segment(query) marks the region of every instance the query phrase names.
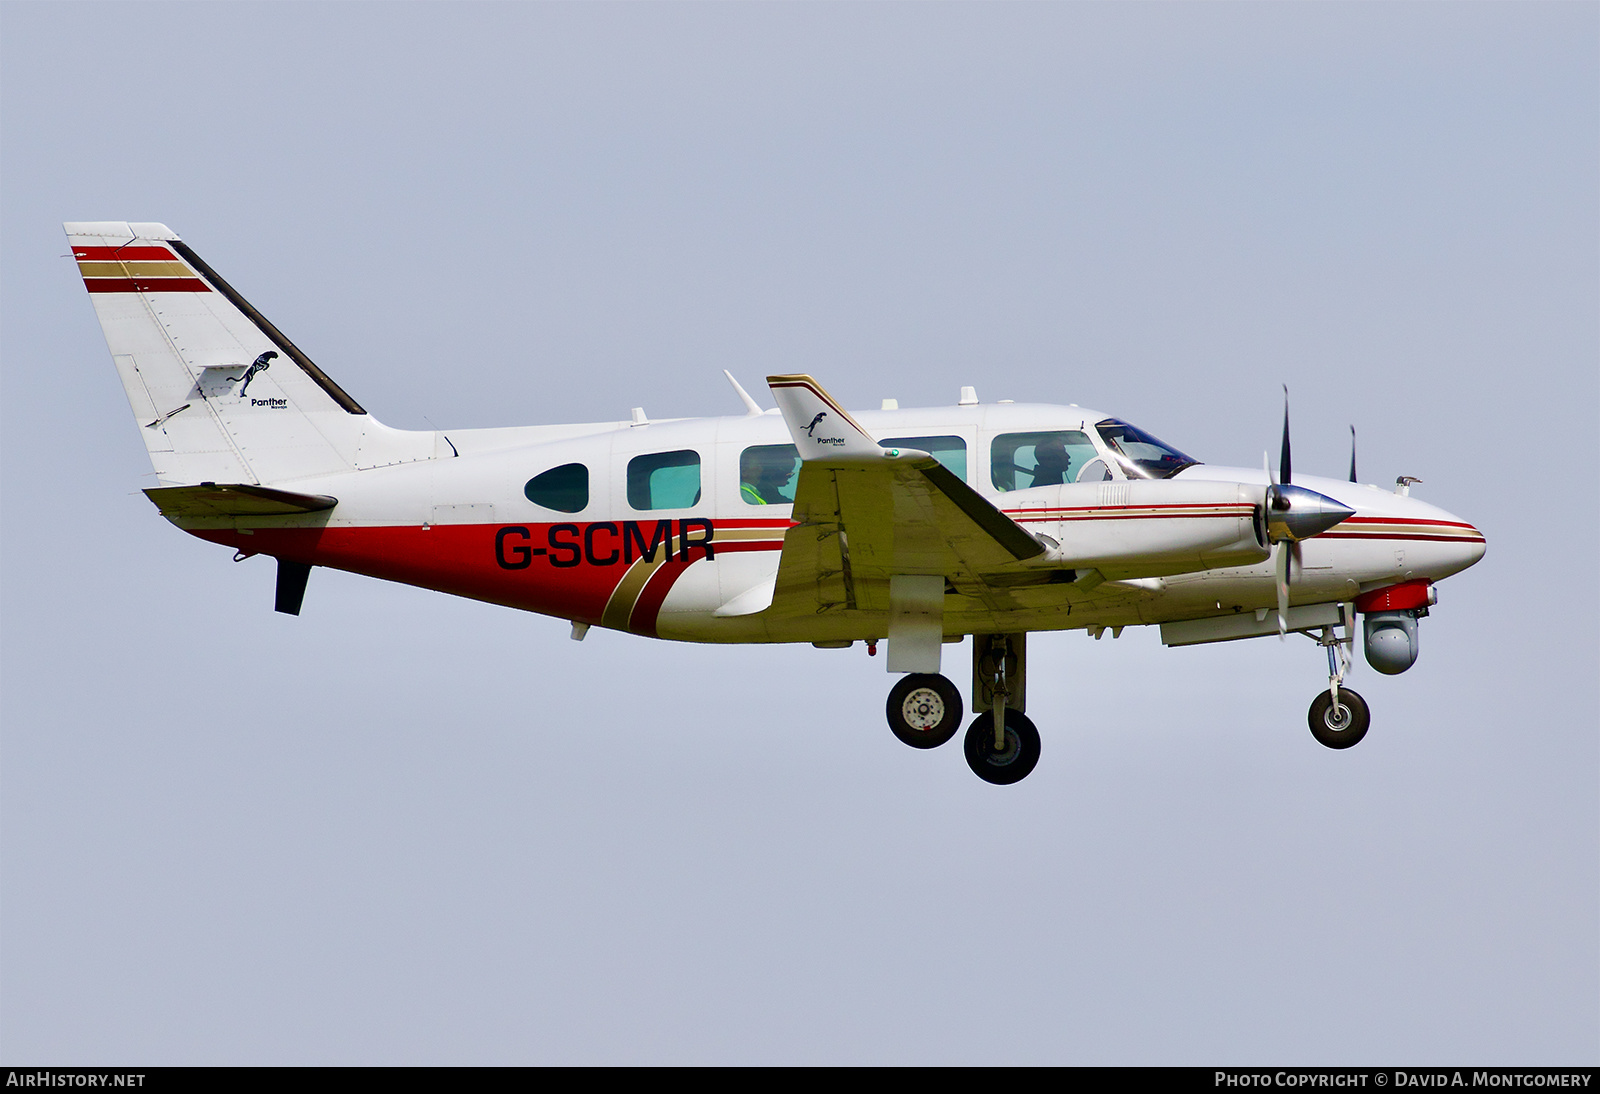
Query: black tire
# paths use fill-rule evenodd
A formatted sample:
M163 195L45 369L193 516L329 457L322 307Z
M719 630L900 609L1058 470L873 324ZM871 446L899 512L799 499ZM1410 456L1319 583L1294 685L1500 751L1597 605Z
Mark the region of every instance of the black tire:
M1367 732L1370 722L1369 708L1362 697L1351 689L1339 688L1339 707L1333 707L1331 692L1320 693L1310 706L1308 720L1311 733L1320 744L1333 749L1349 748L1360 742Z
M937 747L949 741L959 729L964 713L962 698L955 684L940 674L914 674L903 677L891 690L886 705L886 717L891 730L899 740L912 747L927 749Z
M994 744L993 712L985 712L977 717L968 729L964 741L964 750L969 767L984 781L999 785L1014 784L1029 775L1039 761L1041 746L1038 730L1022 712L1008 708L1005 712L1005 727L1006 749L997 753Z

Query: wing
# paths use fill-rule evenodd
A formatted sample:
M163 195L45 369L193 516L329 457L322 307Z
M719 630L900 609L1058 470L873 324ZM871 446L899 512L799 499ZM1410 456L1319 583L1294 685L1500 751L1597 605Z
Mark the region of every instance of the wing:
M768 380L804 461L797 481L794 514L796 525L786 534L771 610L787 616L856 609L885 612L889 607L889 580L894 575L941 575L958 590L988 601L991 593L1030 571L1024 564L1045 554L1047 547L925 452L880 447L810 376L778 376Z

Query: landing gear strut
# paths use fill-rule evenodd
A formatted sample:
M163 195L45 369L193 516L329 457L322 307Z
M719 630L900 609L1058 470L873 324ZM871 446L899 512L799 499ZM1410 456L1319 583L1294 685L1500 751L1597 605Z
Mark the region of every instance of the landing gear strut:
M1335 749L1349 748L1360 742L1369 728L1370 712L1363 698L1353 690L1340 687L1350 664L1355 630L1353 614L1347 604L1345 621L1346 637L1339 639L1333 626L1324 627L1317 643L1327 650L1329 669L1329 689L1314 699L1308 713L1309 728L1315 739L1324 746Z
M974 635L974 707L981 712L966 732L964 750L969 766L982 780L1003 786L1024 779L1037 764L1041 749L1038 731L1025 714L1025 632L1006 635Z

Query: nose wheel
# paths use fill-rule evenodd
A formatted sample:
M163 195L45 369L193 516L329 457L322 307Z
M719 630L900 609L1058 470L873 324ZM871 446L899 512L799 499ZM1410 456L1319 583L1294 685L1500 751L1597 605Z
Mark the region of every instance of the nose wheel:
M958 731L964 712L961 696L953 683L945 677L937 674L913 673L902 678L891 690L886 706L886 715L890 729L899 740L910 746L923 749L933 748L948 742Z
M1308 720L1311 733L1320 744L1333 749L1345 749L1359 743L1368 730L1370 719L1368 706L1359 694L1348 688L1339 688L1336 700L1332 691L1319 694L1309 707Z
M1360 742L1369 728L1370 712L1365 700L1356 692L1341 685L1351 662L1350 651L1353 645L1354 627L1353 616L1347 615L1346 638L1340 639L1333 627L1324 628L1322 635L1317 640L1327 651L1329 667L1329 689L1315 697L1307 715L1312 736L1321 744L1332 749L1346 749Z

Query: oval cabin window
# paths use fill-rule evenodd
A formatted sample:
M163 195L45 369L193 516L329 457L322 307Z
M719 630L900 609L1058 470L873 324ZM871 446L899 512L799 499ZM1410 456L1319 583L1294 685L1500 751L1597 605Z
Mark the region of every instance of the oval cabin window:
M547 470L528 481L524 489L525 496L536 505L559 512L576 513L587 507L589 492L589 472L585 464L571 463Z

